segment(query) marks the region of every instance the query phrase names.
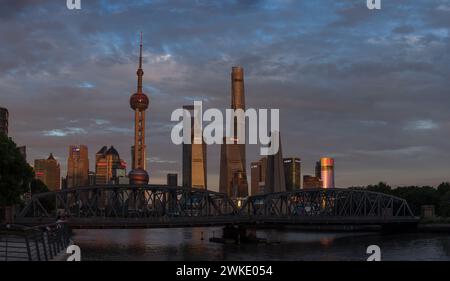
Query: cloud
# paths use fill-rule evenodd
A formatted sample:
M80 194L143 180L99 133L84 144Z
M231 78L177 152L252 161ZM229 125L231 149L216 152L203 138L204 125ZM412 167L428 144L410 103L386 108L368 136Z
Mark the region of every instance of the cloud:
M81 11L67 11L64 1L36 0L5 0L0 3L0 103L10 111L10 134L18 144L27 145L29 160L54 152L65 172L68 145L79 143L89 145L92 170L94 153L104 145L114 145L127 162L131 162L130 147L133 141L133 112L129 106L129 96L136 91L136 72L139 48L139 31L144 33L144 89L150 99L146 125L146 143L152 182L165 182L165 173L169 171L181 174L181 147L170 143L170 115L173 110L196 100L203 100L205 109L213 107L223 109L230 106L230 70L233 65L242 65L245 70L246 106L256 108L280 108L284 155L302 157L305 173L313 172L315 161L322 156L335 155L337 165L337 181L340 186L371 183L375 178L388 181L415 184L421 177L446 180L447 171L439 178L436 173L450 168L444 159L450 158L449 127L450 50L448 1L385 1L381 11L369 11L362 0L342 1L126 1L85 1ZM218 186L220 147L208 147L208 181L214 191ZM259 146L247 146L248 164L259 157ZM411 166L410 160L397 155L420 157L413 163L427 163L427 168ZM381 168L389 167L393 172L388 174L373 174ZM399 167L412 167L407 172ZM385 157L375 157L380 152Z
M407 130L431 130L439 128L438 124L437 124L431 120L416 120L418 121L413 121L408 123L405 128Z
M53 129L48 131L44 131L42 132L44 136L57 137L65 137L71 135L83 134L87 134L87 132L85 129L81 128L71 127L67 127L69 128L61 129Z

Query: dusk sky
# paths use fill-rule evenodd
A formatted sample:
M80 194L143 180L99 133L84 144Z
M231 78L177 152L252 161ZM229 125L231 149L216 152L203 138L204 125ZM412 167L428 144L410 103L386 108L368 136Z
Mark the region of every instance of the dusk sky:
M65 0L0 0L0 106L8 108L10 135L18 145L26 145L29 164L38 158L47 158L51 151L62 165L62 176L66 174L69 144L86 144L89 149L91 170L95 170L94 155L104 145L113 145L130 165L130 147L133 141L133 113L129 106L129 96L136 91L136 74L139 46L139 32L143 31L144 47L144 90L150 98L146 129L148 165L151 183L164 183L166 173L178 173L181 182L181 147L171 143L170 133L174 123L170 121L171 111L201 99L205 108L228 108L230 104L230 72L232 66L239 65L245 69L246 106L254 108L280 108L283 156L301 157L303 174L313 174L315 161L324 156L334 157L336 162L336 186L341 187L370 184L385 181L392 185L434 185L450 180L450 0L382 0L382 10L367 10L366 0L325 0L303 1L289 0L219 1L207 0L153 1L82 0L82 10L67 10ZM220 146L208 146L208 187L213 190L218 190L219 156ZM260 158L258 145L248 145L247 150L247 171L250 178L250 162Z

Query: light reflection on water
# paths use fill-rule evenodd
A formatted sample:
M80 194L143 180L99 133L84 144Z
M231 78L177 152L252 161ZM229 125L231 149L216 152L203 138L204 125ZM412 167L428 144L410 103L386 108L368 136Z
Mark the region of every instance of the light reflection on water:
M210 237L221 237L222 228L211 227L211 228L146 229L83 230L75 230L74 242L81 247L82 260L238 260L363 260L367 258L366 247L373 244L381 246L382 260L450 260L450 236L443 234L404 234L382 235L374 233L316 232L292 230L257 230L257 237L268 239L269 244L220 244L208 242Z

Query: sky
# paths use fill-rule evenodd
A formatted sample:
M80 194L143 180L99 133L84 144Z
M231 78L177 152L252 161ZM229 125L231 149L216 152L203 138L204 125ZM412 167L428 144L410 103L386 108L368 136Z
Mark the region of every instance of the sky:
M136 72L139 48L139 32L143 31L144 51L144 90L150 98L146 131L148 166L151 183L165 183L166 173L178 173L181 182L181 147L171 143L170 134L175 123L170 121L172 111L196 100L203 101L203 107L224 109L230 106L230 72L232 66L239 65L245 69L246 107L253 108L279 108L283 157L301 157L303 174L313 174L315 162L322 156L335 157L336 185L342 187L366 185L384 181L392 185L434 185L450 180L450 0L382 0L382 10L368 10L365 0L316 0L312 1L272 0L223 1L205 0L153 1L82 0L82 10L67 10L65 0L1 0L0 5L0 106L8 108L10 114L9 127L10 135L18 145L27 145L27 160L33 165L34 159L47 158L51 152L61 164L62 174L66 173L69 144L84 144L89 147L90 165L94 171L94 155L104 145L113 145L130 165L130 147L133 141L133 113L129 106L129 96L136 91ZM220 146L208 146L208 187L213 190L218 190ZM249 178L250 162L260 158L258 145L247 145L247 166Z

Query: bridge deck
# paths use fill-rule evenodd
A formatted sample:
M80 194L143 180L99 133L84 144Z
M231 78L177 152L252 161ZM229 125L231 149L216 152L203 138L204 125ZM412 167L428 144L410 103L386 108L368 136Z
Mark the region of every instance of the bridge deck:
M228 225L257 225L261 226L266 225L376 225L399 224L411 224L418 223L418 218L391 218L375 217L371 218L351 217L299 217L295 218L289 217L278 217L274 218L266 217L217 217L167 218L72 218L67 221L68 225L76 229L103 229L126 228L169 228L192 227L227 226ZM26 225L35 225L52 223L55 219L45 218L37 220L22 218L15 222Z

